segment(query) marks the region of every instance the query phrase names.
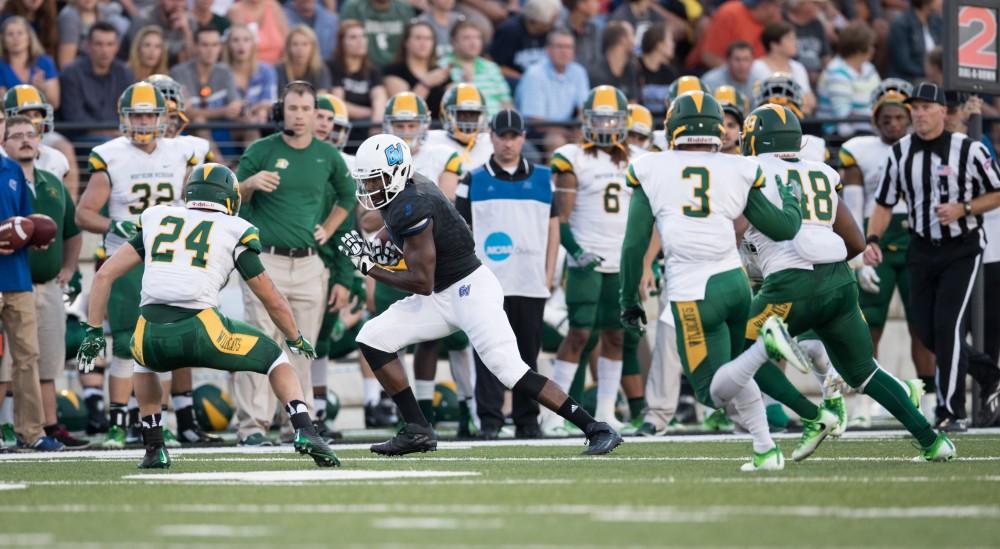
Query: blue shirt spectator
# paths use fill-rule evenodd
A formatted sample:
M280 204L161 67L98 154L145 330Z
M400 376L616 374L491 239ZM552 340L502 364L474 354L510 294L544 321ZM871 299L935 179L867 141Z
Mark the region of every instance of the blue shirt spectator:
M336 38L339 21L338 16L324 7L318 0L288 0L284 5L289 28L299 24L307 25L315 32L319 46L321 58L326 61L331 58L336 44Z
M31 198L29 190L21 168L16 162L4 156L0 160L0 221L14 216L27 216L32 213ZM28 253L28 246L16 251L12 254L4 255L0 254L0 292L32 292L32 284Z
M550 33L546 49L547 55L543 60L529 67L522 77L516 90L515 101L518 110L528 119L567 121L573 119L585 100L590 88L589 78L583 66L574 61L574 36L566 31L558 30Z
M58 72L54 61L49 55L41 55L29 69L28 78L24 81L17 75L12 66L5 62L0 61L0 86L7 89L23 84L32 84L40 73L45 81L58 77Z
M263 63L258 63L257 70L253 75L249 81L246 90L243 90L243 98L248 105L255 105L262 102L272 102L277 100L277 74L273 66Z

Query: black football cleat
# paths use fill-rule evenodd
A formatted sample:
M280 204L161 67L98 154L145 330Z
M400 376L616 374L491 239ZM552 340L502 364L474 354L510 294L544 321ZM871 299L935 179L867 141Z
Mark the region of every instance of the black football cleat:
M975 427L988 427L993 425L1000 416L1000 380L997 380L987 385L985 384L981 386L981 398L982 404L975 418Z
M623 441L621 435L612 428L606 422L594 422L589 425L585 433L589 447L582 453L586 455L601 455L608 454L620 445Z
M391 439L383 443L371 445L370 450L374 453L387 456L396 456L419 452L435 451L437 447L437 435L432 428L411 424L407 424Z
M161 445L148 445L145 454L141 462L139 463L138 468L143 469L166 469L170 467L171 463L170 457L165 446Z

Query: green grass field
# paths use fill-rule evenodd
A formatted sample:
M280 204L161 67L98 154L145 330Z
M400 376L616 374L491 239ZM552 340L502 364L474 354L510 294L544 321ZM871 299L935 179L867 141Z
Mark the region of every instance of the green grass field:
M596 459L579 456L583 439L528 445L510 440L494 444L444 443L437 453L395 459L377 458L363 446L338 446L343 468L321 470L286 447L252 451L230 448L173 451L174 465L167 473L141 473L135 469L140 451L64 453L56 457L27 454L0 454L0 545L58 547L286 547L516 547L520 549L559 547L997 547L1000 543L1000 433L956 437L960 460L945 464L909 463L916 452L899 433L849 433L844 439L826 442L811 460L787 464L783 472L751 475L737 470L750 451L748 440L722 437L673 437L650 443L629 438L613 455ZM794 445L794 437L778 440L787 456Z

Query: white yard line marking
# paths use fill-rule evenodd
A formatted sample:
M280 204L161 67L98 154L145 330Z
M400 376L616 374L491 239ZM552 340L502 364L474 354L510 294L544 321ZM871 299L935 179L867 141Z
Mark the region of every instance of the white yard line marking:
M972 519L987 518L1000 518L1000 507L988 506L882 507L859 508L797 506L762 506L756 507L721 506L700 508L659 508L620 510L609 513L595 513L590 516L593 520L612 522L715 522L729 520L737 516L788 516L806 518L829 518L862 520L885 519L920 519L931 518L935 519L956 518Z
M27 488L27 484L21 483L0 483L0 491L22 490Z
M378 518L371 521L373 527L381 529L428 530L459 530L482 529L498 529L504 527L504 521L500 519L462 519L446 517L388 517L384 518Z
M244 525L236 526L224 524L165 524L157 527L155 531L158 536L169 537L180 537L243 538L259 537L270 535L273 529L265 526L254 526Z
M324 481L376 480L389 479L430 478L470 476L479 476L479 472L465 471L399 471L387 470L315 469L313 470L264 471L232 472L172 473L152 473L127 475L122 477L123 480L135 480L147 482L167 482L211 483L216 481L258 484L258 483Z

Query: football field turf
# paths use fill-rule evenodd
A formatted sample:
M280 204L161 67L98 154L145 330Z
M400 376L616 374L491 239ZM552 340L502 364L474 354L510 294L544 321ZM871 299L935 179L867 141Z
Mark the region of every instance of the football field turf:
M749 474L738 471L750 450L746 438L691 436L662 439L629 439L611 456L596 458L580 456L582 439L537 442L442 443L438 452L390 459L373 456L364 445L336 446L343 467L321 470L286 447L251 450L232 447L173 451L173 467L167 472L137 472L138 450L65 452L60 455L0 454L0 546L83 547L308 547L515 547L519 549L558 547L997 547L1000 541L1000 431L994 431L955 437L960 459L944 464L910 463L916 451L900 432L849 433L842 439L825 442L814 457L802 463L787 462L784 472ZM787 457L794 446L794 435L778 439Z

